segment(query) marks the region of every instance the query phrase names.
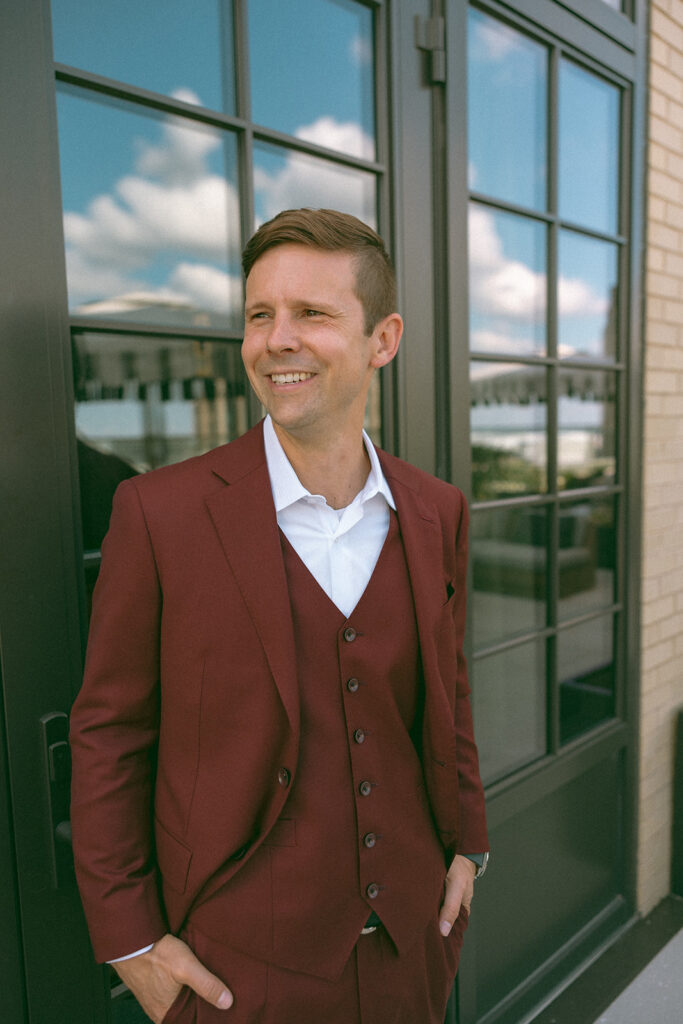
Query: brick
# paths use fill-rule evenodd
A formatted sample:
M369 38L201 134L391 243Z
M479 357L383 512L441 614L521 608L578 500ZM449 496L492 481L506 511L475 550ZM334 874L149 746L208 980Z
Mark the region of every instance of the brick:
M656 162L658 150L656 150L650 157L650 164L651 168L649 176L649 186L654 194L670 201L680 202L681 194L680 182L667 173L661 166L657 167ZM676 245L666 246L676 250L680 249L676 238Z
M680 284L677 277L660 273L652 272L648 274L647 286L648 293L657 295L666 298L678 298Z
M650 87L654 90L678 102L683 98L683 87L681 81L667 69L655 64L650 67ZM679 28L678 33L682 35Z

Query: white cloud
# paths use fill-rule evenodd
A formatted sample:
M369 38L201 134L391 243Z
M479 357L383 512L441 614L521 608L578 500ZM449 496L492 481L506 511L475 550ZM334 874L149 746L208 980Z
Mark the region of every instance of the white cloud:
M521 39L518 33L503 23L487 18L477 21L476 38L481 45L485 55L490 61L498 63L511 53L521 48Z
M370 160L374 159L375 152L374 141L356 122L339 122L329 116L322 116L310 125L301 127L296 130L296 137L302 140L335 150L345 154Z
M366 174L299 153L289 152L281 169L270 172L261 167L255 169L254 185L267 220L283 209L306 206L315 208L322 207L339 209L353 214L374 227L375 223L375 199L373 183ZM328 117L322 117L312 124L298 129L296 133L298 138L347 153L371 158L374 144L357 124L337 122Z
M176 290L179 296L184 297L192 307L219 313L228 313L241 307L243 298L241 277L230 275L214 266L185 263L181 263L175 269L169 280L170 287Z
M546 273L536 271L520 260L511 259L505 255L502 239L497 232L494 217L491 213L474 205L470 211L469 251L471 272L471 285L470 298L474 310L488 315L504 317L517 321L537 322L545 317L546 303ZM572 317L604 316L608 306L607 299L594 291L588 282L580 278L559 277L558 286L558 305L560 316Z
M357 65L362 66L366 66L371 64L373 60L373 54L371 41L367 36L357 35L350 41L349 51L352 61Z
M234 281L221 267L239 255L239 204L235 188L223 177L211 171L207 160L222 143L218 135L169 121L163 122L159 143L137 139L137 154L131 155L132 172L116 181L110 191L91 198L84 212L65 211L64 223L71 304L80 304L96 299L136 295L142 292L161 301L176 301L179 282L181 287L180 302L189 300L201 309L224 311L233 306L235 292ZM188 102L199 102L193 93L185 92L178 97ZM165 272L167 281L159 280Z

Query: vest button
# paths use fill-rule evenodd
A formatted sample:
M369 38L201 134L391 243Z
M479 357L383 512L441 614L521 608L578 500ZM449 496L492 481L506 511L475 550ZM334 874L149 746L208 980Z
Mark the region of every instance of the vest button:
M377 837L375 833L370 832L365 834L363 838L363 842L366 848L370 848L374 847L377 841Z
M355 640L357 635L356 630L351 627L347 627L343 633L343 637L346 643L350 643Z
M286 787L289 785L291 776L289 770L285 767L281 767L278 772L278 782L281 786Z
M375 899L379 894L380 890L380 886L376 883L372 883L367 886L366 891L366 896L370 899Z
M359 788L360 795L366 797L370 795L372 790L372 785L369 781L365 780L360 783Z
M354 741L358 744L362 744L366 737L364 730L359 728L354 731L353 735Z
M347 680L346 686L347 690L351 693L356 693L359 688L359 681L356 677L352 677Z

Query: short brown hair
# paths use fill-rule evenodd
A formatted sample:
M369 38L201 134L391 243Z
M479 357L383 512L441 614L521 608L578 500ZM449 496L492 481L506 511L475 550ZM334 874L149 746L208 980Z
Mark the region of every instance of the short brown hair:
M333 210L303 208L283 211L261 226L247 243L242 255L242 266L246 279L257 260L269 249L286 244L298 244L326 251L348 252L354 256L356 273L355 294L363 306L365 331L368 336L380 320L396 311L397 300L395 271L380 236L356 217Z

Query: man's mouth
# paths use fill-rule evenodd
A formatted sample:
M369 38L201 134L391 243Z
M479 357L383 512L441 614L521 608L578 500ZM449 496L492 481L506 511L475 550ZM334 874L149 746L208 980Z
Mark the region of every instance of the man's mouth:
M269 375L274 384L282 384L295 383L307 380L313 377L315 374L308 372L297 372L277 373L273 373Z

